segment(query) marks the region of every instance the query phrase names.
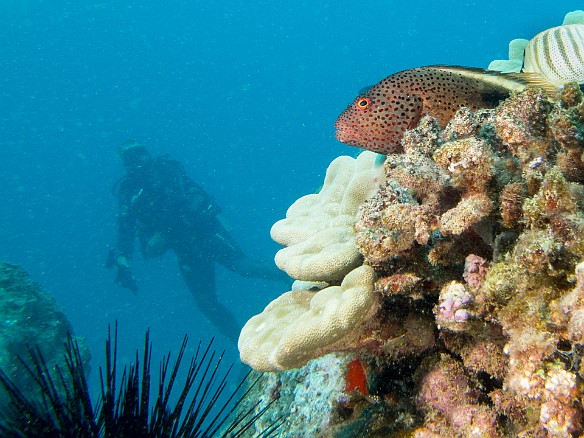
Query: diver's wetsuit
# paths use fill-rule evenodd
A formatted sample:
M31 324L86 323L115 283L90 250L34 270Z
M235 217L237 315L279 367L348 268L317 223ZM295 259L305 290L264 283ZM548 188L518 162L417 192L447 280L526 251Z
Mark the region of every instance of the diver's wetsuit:
M132 254L135 236L139 237L142 253L147 258L160 256L169 248L176 253L181 272L200 309L225 336L236 342L240 328L231 312L217 300L215 282L215 261L243 276L282 280L282 273L266 264L247 258L216 216L221 212L211 197L187 176L183 168L178 162L161 157L154 160L148 167L128 174L121 180L118 193L119 199L117 254L129 260Z

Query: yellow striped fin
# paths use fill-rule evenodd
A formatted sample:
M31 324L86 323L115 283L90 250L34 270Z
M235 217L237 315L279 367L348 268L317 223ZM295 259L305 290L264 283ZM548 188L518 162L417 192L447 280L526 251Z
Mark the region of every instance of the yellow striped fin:
M497 71L465 67L440 65L431 67L442 69L441 70L454 72L470 79L474 79L482 83L503 88L510 92L523 90L528 86L536 86L544 89L551 99L556 99L561 86L550 82L549 80L539 73L502 73Z

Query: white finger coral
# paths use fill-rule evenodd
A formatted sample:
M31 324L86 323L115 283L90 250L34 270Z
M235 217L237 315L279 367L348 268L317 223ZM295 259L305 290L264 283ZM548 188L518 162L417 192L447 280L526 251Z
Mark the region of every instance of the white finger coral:
M276 254L275 260L278 267L295 279L311 281L339 281L349 272L361 264L362 259L356 247L354 226L357 220L359 206L368 198L375 193L384 177L384 167L376 163L378 155L372 152L364 151L356 159L346 156L337 157L328 167L323 187L319 193L304 196L297 200L287 211L286 218L275 223L271 230L272 239L286 247Z
M352 346L351 340L358 331L358 327L376 310L376 302L373 285L375 278L374 270L366 264L350 272L344 279L340 286L330 286L318 292L304 291L291 291L284 294L269 304L262 313L251 318L242 329L238 344L241 360L258 371L278 371L301 367L310 360L333 351L339 351Z

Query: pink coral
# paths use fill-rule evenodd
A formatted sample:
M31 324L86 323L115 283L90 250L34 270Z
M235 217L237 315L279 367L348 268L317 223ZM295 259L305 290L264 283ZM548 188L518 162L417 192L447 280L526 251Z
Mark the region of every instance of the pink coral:
M389 183L400 187L400 192L414 195L408 200L394 196L394 202L413 205L398 210L386 209L386 216L393 216L394 223L413 224L413 212L425 212L429 235L427 242L402 233L409 246L391 245L402 252L381 250L376 257L390 256L381 267L384 272L384 294L389 298L395 293L422 300L432 294L422 290L422 285L429 286L439 298L434 310L436 325L447 348L456 353L474 378L484 371L502 381L503 389L493 395L493 401L501 413L510 411L516 428L532 434L561 429L570 433L578 429L581 408L561 401L548 387L555 378L549 368L566 366L559 361L558 344L567 342L570 356L577 354L572 344L584 341L584 293L581 281L572 289L575 277L583 275L584 268L574 269L584 257L584 214L584 189L581 183L573 184L575 172L567 176L567 167L559 161L580 146L576 140L574 118L565 114L568 109L553 105L540 90L531 89L513 96L497 108L495 117L487 121L501 138L476 138L477 126L468 112L461 111L460 120L451 125L452 130L442 136L444 143L438 142L431 124L408 138L407 156L389 157L386 170ZM400 228L370 223L370 230L388 236ZM448 271L436 268L458 266L463 260L465 269L452 277ZM452 410L432 404L436 412L449 412L446 422L453 428ZM426 424L432 432L440 430L433 417ZM366 259L372 254L370 245L359 247ZM429 171L422 176L416 170L416 160ZM524 415L527 410L542 413L540 419ZM421 143L424 152L417 155L415 140ZM463 409L465 415L456 416L463 424L470 410ZM365 206L361 222L367 221L369 212ZM564 416L557 408L557 403L564 403ZM491 253L482 243L492 245ZM406 279L417 279L411 286ZM510 230L495 236L503 228ZM432 161L428 152L433 149Z
M541 409L540 420L543 427L548 433L548 437L564 437L577 436L582 430L582 414L581 410L570 406L566 406L555 400L544 402Z
M463 284L453 281L443 287L440 293L439 302L434 311L436 318L436 322L439 328L447 328L451 330L463 330L466 324L471 317L471 314L468 309L474 299L468 292Z
M471 390L468 379L458 362L442 354L439 361L429 363L420 378L417 405L425 412L428 419L427 427L433 432L439 433L444 436L491 437L499 437L496 415L489 407L480 404L476 396ZM436 422L432 421L443 417L445 421Z
M487 261L483 258L474 254L469 254L465 260L465 264L463 276L469 288L476 290L480 289L485 279L488 272L488 265Z

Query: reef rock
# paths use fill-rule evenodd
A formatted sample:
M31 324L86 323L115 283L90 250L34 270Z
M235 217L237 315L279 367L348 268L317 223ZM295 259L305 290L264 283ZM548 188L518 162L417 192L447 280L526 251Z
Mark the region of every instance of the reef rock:
M3 318L0 322L0 368L16 385L25 396L34 398L34 389L38 387L31 382L31 378L17 358L19 356L26 360L29 359L28 346L32 348L39 347L50 371L54 370L56 365L65 368L64 357L65 350L64 346L68 333L73 334L72 327L52 296L35 283L22 268L5 263L0 263L0 314ZM89 363L89 351L83 338L72 337L78 343L85 363ZM7 403L1 390L0 405Z

